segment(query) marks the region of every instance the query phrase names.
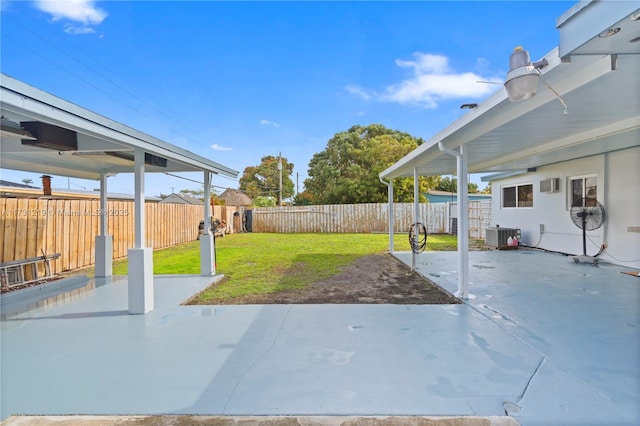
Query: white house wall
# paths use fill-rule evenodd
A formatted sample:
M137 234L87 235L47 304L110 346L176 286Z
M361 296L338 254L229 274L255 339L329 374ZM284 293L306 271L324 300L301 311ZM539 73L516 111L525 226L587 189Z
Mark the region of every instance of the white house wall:
M606 154L540 167L534 172L498 180L492 181L492 218L491 225L507 228L520 228L522 233L521 242L526 245L548 250L571 254L582 254L582 230L575 226L570 218L568 182L571 177L596 174L597 178L597 188L598 200L604 205L607 217L605 225L596 231L587 231L587 254L592 255L596 254L603 243L608 247L601 256L602 260L628 267L640 269L640 180L640 146ZM502 208L501 198L503 186L533 183L533 208ZM540 193L539 182L548 178L560 178L559 192L551 193ZM543 224L544 231L540 232Z

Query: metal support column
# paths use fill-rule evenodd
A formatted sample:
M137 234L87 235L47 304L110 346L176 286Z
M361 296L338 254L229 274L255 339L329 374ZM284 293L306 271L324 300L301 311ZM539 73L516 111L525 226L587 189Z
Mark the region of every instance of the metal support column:
M95 277L108 277L112 276L113 242L112 236L108 234L108 206L107 175L102 172L100 180L100 208L99 212L100 234L95 237Z
M464 151L464 145L460 145L459 152L446 148L442 142L438 142L438 146L441 151L457 158L457 204L458 226L457 232L458 250L458 289L455 293L456 296L465 299L469 298L468 290L469 282L468 238L468 197L467 160Z
M144 314L154 309L153 267L152 248L145 247L145 205L144 184L145 162L145 152L141 149L136 149L135 153L134 166L135 181L134 190L135 197L134 218L135 237L134 248L128 250L128 282L129 314Z
M419 180L418 169L414 167L414 183L413 181L414 189L414 195L413 193L414 201L413 224L414 230L413 228L414 237L418 239L419 233L419 228L417 224L419 221ZM418 253L413 250L412 249L412 261L411 268L413 272L416 269Z
M388 222L389 244L389 253L394 253L394 208L393 193L394 195L393 186L393 181L391 178L388 183L380 177L380 182L387 186L388 192Z
M394 225L395 221L394 212L394 197L393 180L390 178L388 188L388 194L389 212L388 216L389 220L389 252L394 254Z
M459 271L458 284L458 296L464 299L468 299L469 270L468 245L469 226L468 213L468 175L467 158L464 151L464 145L460 145L460 154L457 159L458 177L457 181L458 215L458 267Z
M211 233L211 190L211 173L205 170L204 175L204 196L205 200L204 205L204 233L199 236L200 244L200 267L202 276L207 276L214 275L216 271L215 256L215 235Z

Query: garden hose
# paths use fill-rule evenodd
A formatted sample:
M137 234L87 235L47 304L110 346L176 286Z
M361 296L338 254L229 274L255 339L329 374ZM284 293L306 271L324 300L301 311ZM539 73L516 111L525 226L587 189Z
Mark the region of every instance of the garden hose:
M414 224L410 227L409 234L409 241L411 248L412 252L418 254L422 252L426 249L427 233L425 225L419 222ZM416 228L418 235L415 235Z

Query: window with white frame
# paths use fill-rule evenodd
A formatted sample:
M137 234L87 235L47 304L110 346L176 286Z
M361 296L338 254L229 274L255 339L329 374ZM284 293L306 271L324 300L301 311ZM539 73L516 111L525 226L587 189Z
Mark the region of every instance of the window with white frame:
M587 175L585 176L569 177L569 187L571 190L569 204L570 207L597 206L597 175Z
M519 184L521 185L506 186L502 187L502 208L528 208L533 207L533 184Z

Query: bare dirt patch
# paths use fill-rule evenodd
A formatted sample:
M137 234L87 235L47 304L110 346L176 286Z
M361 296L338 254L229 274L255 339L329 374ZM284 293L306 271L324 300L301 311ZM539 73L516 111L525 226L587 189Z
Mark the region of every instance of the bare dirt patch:
M376 254L359 258L340 273L334 276L317 282L303 289L295 289L260 295L240 297L226 302L228 304L457 304L461 301L419 274L411 271L409 267L389 254Z

